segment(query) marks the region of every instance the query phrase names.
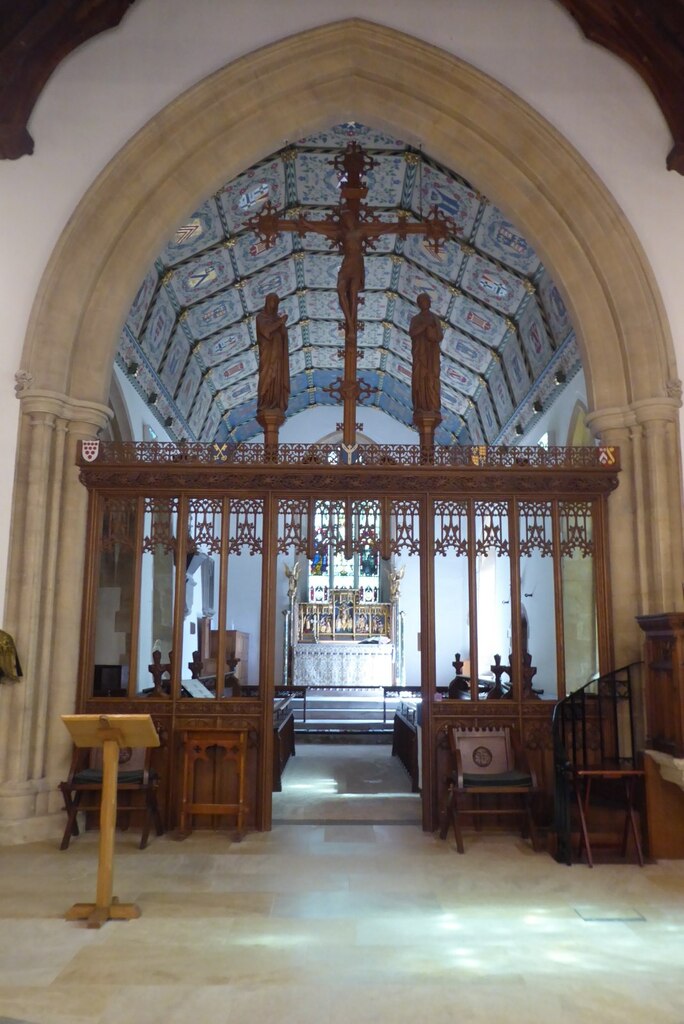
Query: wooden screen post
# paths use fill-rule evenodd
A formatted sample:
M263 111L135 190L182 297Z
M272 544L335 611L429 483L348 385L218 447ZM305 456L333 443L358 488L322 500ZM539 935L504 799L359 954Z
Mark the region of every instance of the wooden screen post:
M285 419L285 413L279 409L266 409L259 412L256 417L264 432L264 444L266 448L277 448L279 441L279 430Z
M76 903L65 915L66 920L87 920L88 928L98 928L109 920L126 920L139 917L141 912L137 904L121 904L113 894L113 861L116 818L119 752L122 747L153 747L161 744L150 715L120 714L109 715L85 714L61 716L76 746L89 748L102 747L103 757L103 771L101 800L98 872L95 903Z

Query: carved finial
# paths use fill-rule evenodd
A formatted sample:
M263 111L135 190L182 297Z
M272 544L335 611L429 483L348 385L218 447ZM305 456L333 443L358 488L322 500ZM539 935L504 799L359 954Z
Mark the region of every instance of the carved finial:
M18 399L20 398L32 388L34 381L34 375L28 371L24 370L20 370L15 373L15 393Z

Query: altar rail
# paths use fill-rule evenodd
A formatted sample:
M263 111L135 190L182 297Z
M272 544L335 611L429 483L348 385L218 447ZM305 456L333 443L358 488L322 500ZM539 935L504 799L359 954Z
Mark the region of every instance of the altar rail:
M86 465L95 463L113 465L186 463L208 465L317 465L332 469L336 465L359 468L366 466L399 467L415 466L514 469L604 469L619 470L619 449L609 446L594 447L486 446L438 446L427 448L415 445L359 445L350 454L341 444L281 444L275 447L249 443L149 442L91 442L82 443L79 463Z

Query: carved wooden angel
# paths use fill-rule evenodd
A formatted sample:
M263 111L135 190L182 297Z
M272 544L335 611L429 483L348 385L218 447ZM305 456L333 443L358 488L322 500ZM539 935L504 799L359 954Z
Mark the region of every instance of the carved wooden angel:
M286 563L284 566L284 571L288 581L288 597L291 601L296 597L298 586L298 581L301 568L301 564L296 560L290 568Z
M402 566L390 571L390 601L393 603L398 602L400 595L400 591L401 583L405 574L406 566Z

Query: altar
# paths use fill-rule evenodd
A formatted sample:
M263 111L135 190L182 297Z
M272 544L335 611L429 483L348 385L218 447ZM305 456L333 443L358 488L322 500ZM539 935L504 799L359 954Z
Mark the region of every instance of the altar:
M294 649L294 684L330 688L345 686L368 688L393 685L393 673L394 645L390 643L371 644L350 642L320 643L298 642Z

